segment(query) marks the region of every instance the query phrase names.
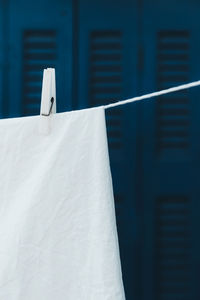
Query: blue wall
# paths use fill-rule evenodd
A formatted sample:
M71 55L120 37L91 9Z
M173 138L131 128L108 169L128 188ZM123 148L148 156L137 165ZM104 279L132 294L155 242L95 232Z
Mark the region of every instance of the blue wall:
M39 115L42 78L43 68L56 67L57 95L57 112L100 105L199 79L200 75L199 55L200 51L199 18L200 2L185 0L180 1L148 0L138 1L106 0L74 0L49 0L31 1L0 0L0 118ZM199 213L200 186L199 182L200 160L200 117L199 87L146 101L106 110L107 128L111 168L112 172L123 275L127 300L171 300L200 299L200 291L198 282L200 270Z

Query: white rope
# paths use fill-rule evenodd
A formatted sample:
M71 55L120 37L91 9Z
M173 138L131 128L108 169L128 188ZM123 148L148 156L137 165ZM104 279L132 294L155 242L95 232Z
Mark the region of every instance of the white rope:
M200 85L200 80L186 84L180 85L176 87L174 87L159 91L147 94L142 96L138 96L127 100L124 100L113 103L106 105L103 106L105 109L117 106L122 105L133 102L141 100L158 96L174 92L190 88Z

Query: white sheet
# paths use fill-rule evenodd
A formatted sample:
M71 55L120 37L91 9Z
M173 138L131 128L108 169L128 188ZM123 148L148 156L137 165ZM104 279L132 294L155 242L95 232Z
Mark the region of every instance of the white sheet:
M115 216L112 183L109 161L104 108L99 107L75 111L53 114L48 117L34 116L4 119L0 120L0 300L125 300L122 277ZM49 124L51 129L48 134L42 134L38 129L40 118Z

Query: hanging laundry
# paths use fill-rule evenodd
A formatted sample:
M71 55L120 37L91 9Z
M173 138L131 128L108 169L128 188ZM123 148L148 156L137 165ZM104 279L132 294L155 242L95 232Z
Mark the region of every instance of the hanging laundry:
M0 299L5 300L125 300L121 269L111 175L109 161L104 106L95 108L52 114L48 117L34 116L4 119L0 120ZM39 132L38 127L40 118L47 118L51 129L45 134Z

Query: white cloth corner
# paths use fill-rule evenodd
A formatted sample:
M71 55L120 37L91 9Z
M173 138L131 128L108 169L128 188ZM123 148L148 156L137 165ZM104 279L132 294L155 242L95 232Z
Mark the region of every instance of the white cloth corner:
M104 108L100 107L75 111L52 114L50 119L51 131L46 135L38 133L39 115L26 117L5 119L0 119L0 249L0 299L5 300L125 300L122 277L114 205L112 182L109 161Z

